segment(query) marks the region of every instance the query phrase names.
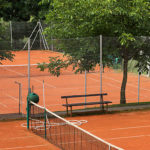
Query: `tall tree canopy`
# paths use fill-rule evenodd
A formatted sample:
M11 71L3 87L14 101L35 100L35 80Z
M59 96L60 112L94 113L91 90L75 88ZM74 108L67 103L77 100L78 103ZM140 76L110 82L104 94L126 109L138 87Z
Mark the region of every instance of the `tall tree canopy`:
M41 0L35 0L37 1L31 0L10 0L12 1L6 0L0 0L0 10L1 8L0 14L0 18L2 18L6 21L11 21L9 20L18 21L29 21L32 17L36 20L41 19L43 19L45 12L47 12L49 10L50 2L49 0L44 0L42 3Z
M5 51L12 48L10 44L10 35L9 30L10 32L9 26L9 22L7 21L30 21L34 22L40 19L43 20L45 19L45 14L49 11L50 7L50 0L27 0L0 0L0 63L1 61L1 60L6 59L13 60L13 56L15 56L10 52L12 51ZM24 38L26 32L26 30L23 35L22 33L24 31L20 29L19 32L22 31L19 36L14 29L15 33L13 34L13 38L17 39ZM13 25L13 27L18 29L19 27L22 28L22 26ZM30 25L26 26L27 27Z
M47 24L51 25L44 31L49 35L55 38L73 38L78 37L97 36L101 34L104 36L111 37L111 38L107 40L107 44L106 50L103 57L107 64L111 62L107 59L109 51L109 55L118 56L123 60L123 78L120 93L120 103L126 103L126 97L125 92L127 80L127 71L128 61L135 58L139 62L137 66L140 67L140 63L143 63L142 69L147 69L147 63L150 62L149 41L149 37L145 37L150 35L150 4L149 0L104 0L106 1L100 0L54 0L52 4L53 8L46 17ZM78 66L83 68L85 66L80 64L87 64L87 60L90 64L90 56L88 60L83 58L83 49L77 52L72 49L64 49L66 55L68 54L72 56L69 64L76 62L74 65L74 70ZM97 50L85 49L84 54L91 52L90 53L91 55L97 53ZM51 62L55 62L56 68L64 67L66 65L58 66L57 60L60 62L60 59L51 59ZM40 66L43 70L48 67L50 71L55 71L48 65L44 67ZM95 63L91 63L92 66L95 66L97 60L95 60ZM92 69L91 65L90 67L85 69ZM141 53L142 50L142 55L140 55ZM78 62L80 65L77 65Z

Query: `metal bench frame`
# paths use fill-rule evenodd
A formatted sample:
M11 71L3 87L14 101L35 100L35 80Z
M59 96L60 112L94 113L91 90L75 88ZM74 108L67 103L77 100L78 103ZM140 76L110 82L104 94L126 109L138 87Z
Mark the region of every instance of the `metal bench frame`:
M61 105L67 108L66 109L67 114L68 116L68 107L70 107L70 116L72 116L72 107L75 106L82 106L91 105L95 105L100 104L103 111L104 111L104 105L106 105L106 109L108 110L108 104L113 102L109 101L103 101L103 96L106 95L107 95L107 93L104 93L100 94L94 94L80 95L75 95L65 96L61 96L62 99L66 99L66 104ZM100 101L94 102L87 102L85 103L86 102L82 103L68 103L68 98L72 98L83 97L92 97L93 96L100 96Z

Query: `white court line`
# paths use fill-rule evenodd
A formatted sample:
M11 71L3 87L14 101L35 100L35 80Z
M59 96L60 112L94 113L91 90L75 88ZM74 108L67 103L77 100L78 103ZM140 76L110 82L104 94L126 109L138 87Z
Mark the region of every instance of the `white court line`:
M103 78L106 78L116 82L121 83L120 81L109 77L104 77L103 75ZM133 87L138 88L138 85L136 86L130 83L126 83L130 86ZM149 89L141 88L140 87L141 90L150 91ZM93 75L98 76L96 73L93 73Z
M120 128L110 129L113 130L124 130L128 129L141 128L146 128L144 127L149 128L150 126L150 125L146 126L138 126L132 127Z
M19 100L13 96L12 96L8 94L5 95L10 98L16 102L19 102Z
M7 68L5 68L5 70L15 73L24 77L25 75L21 73L11 70Z
M28 149L36 147L40 147L47 146L50 144L46 144L44 145L40 145L26 146L21 146L23 147L19 146L21 147L16 147L4 148L0 148L0 150L4 150L17 149Z
M26 77L25 74L20 73L9 69L4 68L7 70L11 72L13 72L24 77ZM35 78L31 79L40 83L44 83L43 82L37 79L33 79ZM53 88L56 88L56 86L51 85L47 83L46 85Z
M108 138L105 140L118 140L123 139L134 138L138 138L148 136L150 136L150 134L146 135L143 135L131 136L120 137L112 138Z
M56 86L46 83L45 84L45 85L53 88L56 88ZM36 81L42 84L44 82L37 79L35 79L33 78L32 80Z
M8 108L7 105L6 105L2 103L0 103L0 105L1 105L6 108Z
M107 83L105 84L109 85L113 87L115 87L119 89L121 88L117 86L112 85L114 84ZM91 77L87 77L95 81L99 82L100 81ZM137 94L136 92L130 90L130 93ZM118 82L119 82L119 81L111 78L107 78L112 80ZM148 96L144 95L143 96L143 97L148 98ZM129 84L130 86L134 87L136 87L132 85L130 84ZM140 88L141 89L146 90L146 89ZM147 89L148 92L149 90L150 92L150 90ZM106 78L106 77L105 76L105 78ZM121 82L120 81L120 83L121 83Z

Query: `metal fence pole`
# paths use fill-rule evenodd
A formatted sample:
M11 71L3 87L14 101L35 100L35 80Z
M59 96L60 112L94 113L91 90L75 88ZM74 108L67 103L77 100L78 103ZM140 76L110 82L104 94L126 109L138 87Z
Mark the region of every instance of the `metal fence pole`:
M102 74L103 70L102 57L102 35L100 35L100 93L102 93Z
M140 78L141 72L139 72L138 75L138 102L139 104L140 96Z
M11 49L12 47L13 40L12 35L12 21L10 21L10 32L11 44Z

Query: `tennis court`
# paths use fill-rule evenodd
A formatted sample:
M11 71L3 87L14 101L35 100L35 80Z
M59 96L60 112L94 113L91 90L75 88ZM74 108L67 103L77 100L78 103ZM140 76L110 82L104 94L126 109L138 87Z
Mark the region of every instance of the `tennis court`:
M85 73L75 75L70 68L66 70L62 71L62 76L58 77L51 76L48 71L42 72L37 69L35 64L39 62L48 62L48 56L58 56L63 55L57 52L45 51L31 51L31 88L33 85L33 91L39 95L40 99L40 105L43 105L42 96L42 81L45 80L45 89L46 107L53 111L57 111L64 110L62 106L63 101L60 97L64 95L83 94L85 93ZM19 95L18 92L19 88L15 81L22 83L22 112L26 114L26 99L28 91L28 74L27 63L28 56L27 51L19 51L15 53L15 57L13 62L7 61L3 61L3 65L0 66L0 70L1 74L0 77L1 82L0 89L1 90L0 94L1 100L0 105L1 107L0 114L7 113L14 113L18 112L18 99ZM115 104L119 104L120 90L122 79L122 73L109 69L105 69L105 71L102 78L103 78L102 82L103 92L109 93L104 100L111 100ZM138 76L135 74L129 73L128 77L128 81L126 91L126 96L127 102L138 102ZM88 94L95 93L99 93L100 89L100 76L98 71L87 73L87 87L86 91ZM150 92L149 91L150 83L150 79L141 75L140 94L140 102L149 101ZM84 101L84 97L83 99L75 99L75 100L75 102ZM70 100L73 102L74 100Z
M150 111L138 111L140 112L135 112L116 114L111 114L95 116L87 116L74 118L72 119L77 119L81 120L83 119L88 120L88 123L83 125L82 128L92 133L97 136L98 136L105 140L126 150L149 150L150 144L149 142L150 138L150 120L149 115Z
M1 138L0 143L0 150L15 150L19 149L24 150L30 149L31 150L50 150L48 149L55 150L59 150L58 148L51 144L47 141L42 138L39 137L28 131L27 130L26 128L21 126L26 121L12 121L8 122L0 122L1 130L0 134Z
M71 119L76 120L87 120L88 122L78 126L105 140L126 150L134 150L132 149L141 150L148 150L150 146L149 139L150 141L150 129L149 131L150 125L150 120L149 115L150 111L140 111L138 112L125 113L117 114L111 114L101 115L87 116L68 118L66 119L71 120ZM0 148L1 150L16 149L20 149L24 150L29 149L35 150L33 149L40 149L45 150L49 149L53 150L57 150L58 148L50 144L49 142L27 130L23 125L25 125L26 121L14 121L10 122L0 122L1 127L1 131L0 133L1 137Z
M125 149L145 149L149 147L148 143L149 135L149 112L148 111L144 112L126 113L121 114L90 116L78 117L72 118L75 119L86 120L89 122L82 125L81 124L81 128L85 129L103 139L113 144ZM49 62L47 57L61 55L55 52L45 51L31 51L31 87L33 84L33 91L39 95L40 99L39 105L43 106L43 96L42 87L43 89L42 81L45 80L45 92L46 108L52 111L57 111L66 110L61 106L64 102L60 97L64 95L84 94L85 90L85 77L84 73L75 75L71 69L64 70L59 78L52 76L47 72L41 72L36 69L36 63L46 61L44 62ZM19 106L18 105L18 86L15 81L22 83L22 113L26 113L26 99L28 91L27 64L27 51L18 51L20 52L15 52L16 56L13 62L5 61L4 60L3 64L8 66L0 67L1 71L0 79L1 83L0 87L1 91L0 114L13 113L18 113ZM4 139L0 146L0 149L14 149L17 147L20 149L25 149L30 148L41 149L41 143L41 138L38 137L27 131L26 128L21 127L22 121L15 122L0 122L2 128L10 129L14 126L16 130L11 133L13 141L8 146L7 144L11 137L9 134L5 134L5 132L1 132L1 135ZM106 69L103 74L103 92L109 93L103 100L111 100L115 104L119 104L120 90L121 83L122 79L122 75L120 72L116 72L110 69ZM127 102L137 102L138 76L130 73L128 77L127 90ZM88 73L87 78L87 93L99 93L100 89L100 76L98 71ZM149 88L150 82L149 78L142 76L141 79L140 97L140 101L149 101L149 95L150 97ZM21 142L17 142L24 145L17 145L16 139L25 135L22 134L26 134L28 136ZM35 148L34 145L30 140L31 136L35 136L35 141L39 140L40 145L35 142ZM76 102L84 101L84 97L83 99L78 99L70 100ZM47 146L49 147L49 143L43 139L46 143L44 145L46 150ZM27 140L32 143L26 143ZM87 101L91 101L88 98ZM18 135L14 134L18 132Z

